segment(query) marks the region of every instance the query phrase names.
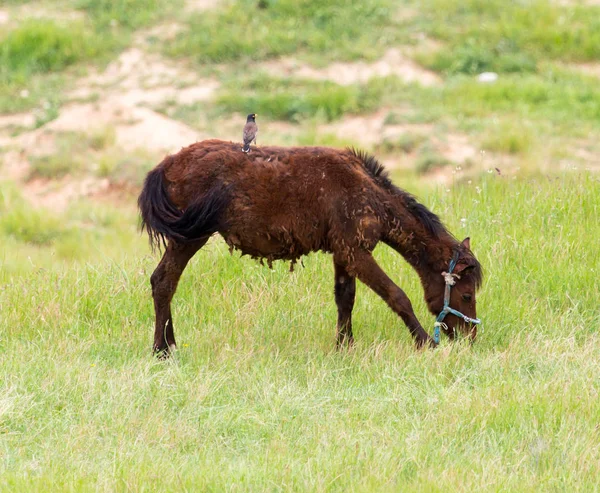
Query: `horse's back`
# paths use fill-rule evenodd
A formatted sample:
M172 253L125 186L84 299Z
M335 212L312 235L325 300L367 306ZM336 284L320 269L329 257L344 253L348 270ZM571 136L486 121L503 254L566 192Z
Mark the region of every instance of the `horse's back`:
M217 140L205 140L191 145L168 157L161 163L171 192L171 198L185 208L185 203L193 202L197 196L218 183L229 185L241 200L264 201L281 210L299 207L349 192L370 185L359 159L349 151L322 147L279 147L275 146L253 147L249 153L243 153L239 144Z
M219 232L231 246L257 257L292 259L316 250L333 250L341 237L365 236L359 230L367 215L377 189L361 165L360 159L351 151L319 147L253 147L249 153L243 153L239 144L210 140L193 144L162 162L173 202L183 210L217 188L229 194L222 227Z

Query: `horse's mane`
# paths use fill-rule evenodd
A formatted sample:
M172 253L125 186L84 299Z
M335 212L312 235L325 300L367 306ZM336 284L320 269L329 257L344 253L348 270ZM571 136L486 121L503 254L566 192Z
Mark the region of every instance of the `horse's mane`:
M400 196L406 208L426 229L432 236L438 238L444 233L449 234L439 217L422 204L417 201L416 197L393 184L385 167L373 156L364 151L353 148L347 149L361 161L363 167L374 180L378 184L385 189L396 195Z
M413 216L418 221L424 226L429 233L436 238L445 235L454 236L448 232L437 215L432 212L425 206L417 201L416 197L393 184L385 167L373 156L364 151L351 148L347 149L355 156L359 158L363 167L376 183L393 194L401 197L406 208ZM472 254L470 260L472 268L468 275L472 277L477 288L481 285L483 276L482 266Z

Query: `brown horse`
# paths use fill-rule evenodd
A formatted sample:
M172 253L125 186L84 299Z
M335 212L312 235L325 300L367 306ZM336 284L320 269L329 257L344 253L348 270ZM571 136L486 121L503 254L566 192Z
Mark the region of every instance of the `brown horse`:
M435 344L416 318L409 299L373 259L372 251L380 240L400 253L420 276L429 310L436 314L449 304L444 301L446 271L454 269L455 287L447 296L450 304L468 317L476 318L475 292L481 283L482 269L470 249L469 238L460 243L448 232L437 217L411 195L393 185L383 167L372 156L353 150L341 150L319 147L259 147L246 154L241 152L239 144L207 139L184 148L176 154L168 156L148 174L138 201L142 219L142 228L148 232L152 248L165 244L165 252L151 279L156 317L154 351L166 355L175 343L170 305L180 277L188 262L213 234L218 232L232 249L269 262L280 259L291 261L291 268L301 256L318 250L333 254L335 297L338 310L337 344L353 343L351 316L355 298L356 277L377 293L406 324L418 347ZM474 341L477 328L450 313L443 324L443 333L454 339L456 327Z

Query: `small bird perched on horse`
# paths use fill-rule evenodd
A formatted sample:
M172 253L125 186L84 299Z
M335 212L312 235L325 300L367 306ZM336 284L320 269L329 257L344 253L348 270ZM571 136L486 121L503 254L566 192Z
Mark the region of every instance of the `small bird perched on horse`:
M250 145L253 141L256 146L256 136L258 129L255 119L257 115L253 113L247 116L247 121L244 127L243 132L243 146L242 151L248 153L250 150Z

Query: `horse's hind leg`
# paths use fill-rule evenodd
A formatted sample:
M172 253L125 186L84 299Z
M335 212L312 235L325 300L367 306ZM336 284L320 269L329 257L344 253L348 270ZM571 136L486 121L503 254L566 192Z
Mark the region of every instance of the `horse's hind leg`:
M337 346L340 347L346 342L350 347L354 342L352 330L352 324L351 320L352 312L355 300L355 288L356 284L355 277L349 275L345 268L340 264L334 261L335 275L335 285L334 289L336 302L338 311L337 332Z
M193 243L185 244L178 244L170 241L160 262L151 277L152 292L156 317L154 343L153 348L154 352L166 357L169 351L176 346L170 305L181 275L191 257L206 243L208 238Z
M435 343L423 328L416 317L409 299L402 289L395 284L379 266L369 252L363 252L356 255L351 265L351 271L355 273L357 277L379 295L390 307L393 311L399 315L407 326L416 343L417 347L421 347L427 344L435 347Z

